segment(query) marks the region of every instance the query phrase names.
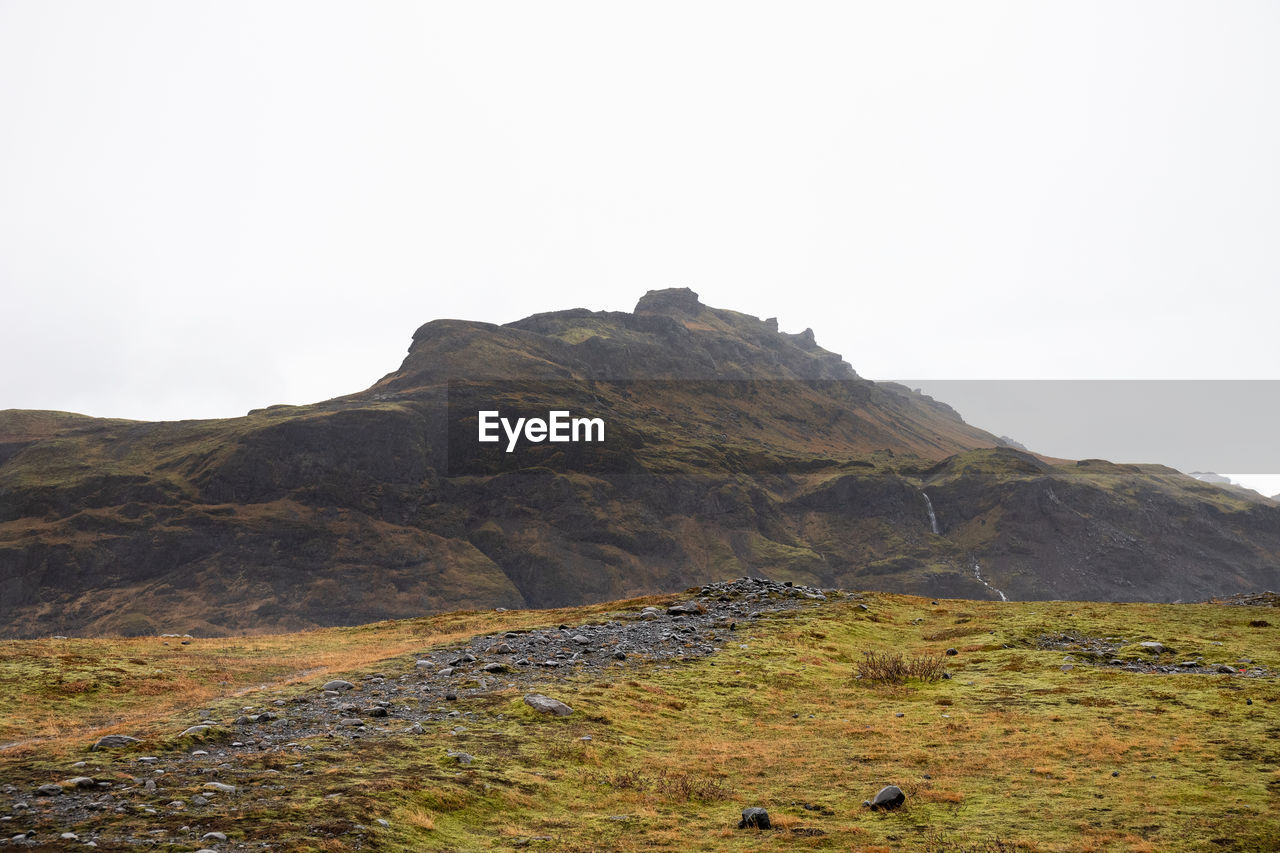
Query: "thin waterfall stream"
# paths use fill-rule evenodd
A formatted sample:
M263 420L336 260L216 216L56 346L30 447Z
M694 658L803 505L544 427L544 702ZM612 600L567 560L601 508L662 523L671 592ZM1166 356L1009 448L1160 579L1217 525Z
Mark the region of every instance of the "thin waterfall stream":
M922 489L920 492L924 498L930 523L932 533L936 535L940 535L940 530L933 506L930 498Z
M1003 591L993 586L984 579L981 573L980 565L977 559L973 557L972 562L972 567L977 580L989 589L998 594L1001 600L1007 602L1008 598Z

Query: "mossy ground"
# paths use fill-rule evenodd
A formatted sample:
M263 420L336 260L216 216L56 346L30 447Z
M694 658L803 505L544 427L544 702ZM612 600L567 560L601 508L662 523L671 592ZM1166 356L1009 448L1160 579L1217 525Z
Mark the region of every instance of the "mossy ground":
M1160 641L1183 656L1228 663L1244 656L1273 671L1280 668L1275 628L1250 626L1257 609L1214 605L975 602L871 594L864 603L836 602L740 624L718 655L698 661L619 665L608 674L548 680L543 690L577 709L567 719L535 715L514 689L456 703L472 716L427 725L425 734L350 741L313 737L310 751L256 755L238 780L244 791L217 826L235 841L272 840L288 849L645 851L784 850L1272 851L1280 848L1280 687L1275 680L1223 675L1156 675L1076 664L1063 672L1063 651L1042 650L1036 641L1043 633ZM221 695L192 695L186 706L225 709L312 687L340 670L402 672L411 668L414 652L463 632L589 620L609 612L604 606L571 611L463 615L281 637L208 641L174 652L165 665L203 683L212 655L228 677ZM85 752L91 709L47 679L30 680L68 652L65 640L0 643L0 673L10 698L0 732L33 725L55 738L0 753L0 775L26 783L54 780L75 759L86 759L103 774L129 766L128 757ZM950 680L877 688L852 678L864 649L939 654L950 646ZM191 718L179 696L157 706L121 682L104 702L149 730L175 732ZM70 653L91 657L98 672L146 658L130 641L79 641ZM897 784L909 795L905 809L873 814L860 805L884 784ZM735 829L739 811L746 806L766 806L777 828L766 832ZM191 824L192 814L148 817L148 829ZM322 661L323 673L300 677L292 655ZM258 681L269 683L261 697L231 695ZM446 756L451 748L476 757L466 768ZM235 643L218 653L201 651L216 643ZM108 814L104 825L139 817ZM47 720L27 707L42 704Z

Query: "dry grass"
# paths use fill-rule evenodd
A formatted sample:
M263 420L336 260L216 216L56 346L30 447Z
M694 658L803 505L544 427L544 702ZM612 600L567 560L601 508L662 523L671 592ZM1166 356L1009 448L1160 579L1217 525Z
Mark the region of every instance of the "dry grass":
M871 684L892 685L902 685L913 679L926 684L941 680L945 672L945 660L944 656L925 653L909 656L899 653L862 651L863 659L855 673L855 679Z
M1243 655L1280 669L1280 650L1259 641L1239 616L1229 625L1223 609L1194 606L963 603L974 622L998 633L982 653L946 658L950 680L912 680L871 690L849 678L849 663L865 649L900 649L902 670L933 651L923 636L950 627L953 615L916 598L880 595L869 598L880 622L836 603L782 620L764 618L738 630L737 639L711 661L628 666L621 679L580 674L538 687L577 708L575 716L555 720L531 714L515 690L457 703L474 716L461 736L444 727L413 738L369 739L349 753L317 738L308 776L287 775L279 793L268 792L246 832L289 849L321 849L301 839L312 826L341 828L386 814L393 826L363 839L372 851L553 849L626 853L785 849L1068 853L1202 850L1271 851L1280 832L1275 715L1280 689L1273 679L1140 675L1083 665L1063 674L1060 653L1039 650L1029 640L1066 623L1094 635L1158 636L1227 660ZM341 675L411 666L412 654L433 638L452 638L474 624L485 632L539 618L542 624L599 618L606 609L554 614L484 614L331 632L322 644L335 661L353 661ZM860 804L887 783L907 791L908 807L897 812L870 814ZM0 753L0 772L45 766L48 743ZM770 834L735 830L741 807L766 806L780 829ZM466 773L438 773L444 748L464 749L482 759ZM98 658L103 668L151 665L145 650ZM221 649L225 670L245 669L244 653ZM289 764L263 757L258 768L292 774ZM54 698L66 714L89 692ZM825 836L801 836L790 829L821 830ZM89 678L70 672L66 684ZM73 650L49 645L54 656Z

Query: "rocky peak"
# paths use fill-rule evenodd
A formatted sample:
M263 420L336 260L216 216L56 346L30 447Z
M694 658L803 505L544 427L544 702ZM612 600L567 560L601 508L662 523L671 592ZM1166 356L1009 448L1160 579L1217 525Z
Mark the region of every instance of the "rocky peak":
M638 302L634 310L634 314L697 315L704 306L700 303L698 294L687 288L671 288L648 291Z

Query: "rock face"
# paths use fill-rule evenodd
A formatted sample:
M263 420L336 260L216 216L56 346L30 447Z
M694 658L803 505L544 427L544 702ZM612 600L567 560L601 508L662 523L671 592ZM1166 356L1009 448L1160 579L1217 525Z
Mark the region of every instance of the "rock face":
M812 585L979 598L1024 598L1189 600L1280 585L1280 507L1152 465L1051 465L967 424L948 406L893 384L865 381L837 354L819 347L811 331L787 334L776 323L705 305L688 289L648 292L631 313L573 310L539 314L504 326L443 319L420 326L402 366L363 392L309 406L273 407L224 421L144 423L0 410L0 637L85 633L139 635L306 629L464 609L568 606L690 586L740 574L765 572ZM545 417L551 409L600 418L608 428L600 444L530 444L511 454L477 441L477 411L490 409ZM942 535L933 536L919 492L925 480Z

